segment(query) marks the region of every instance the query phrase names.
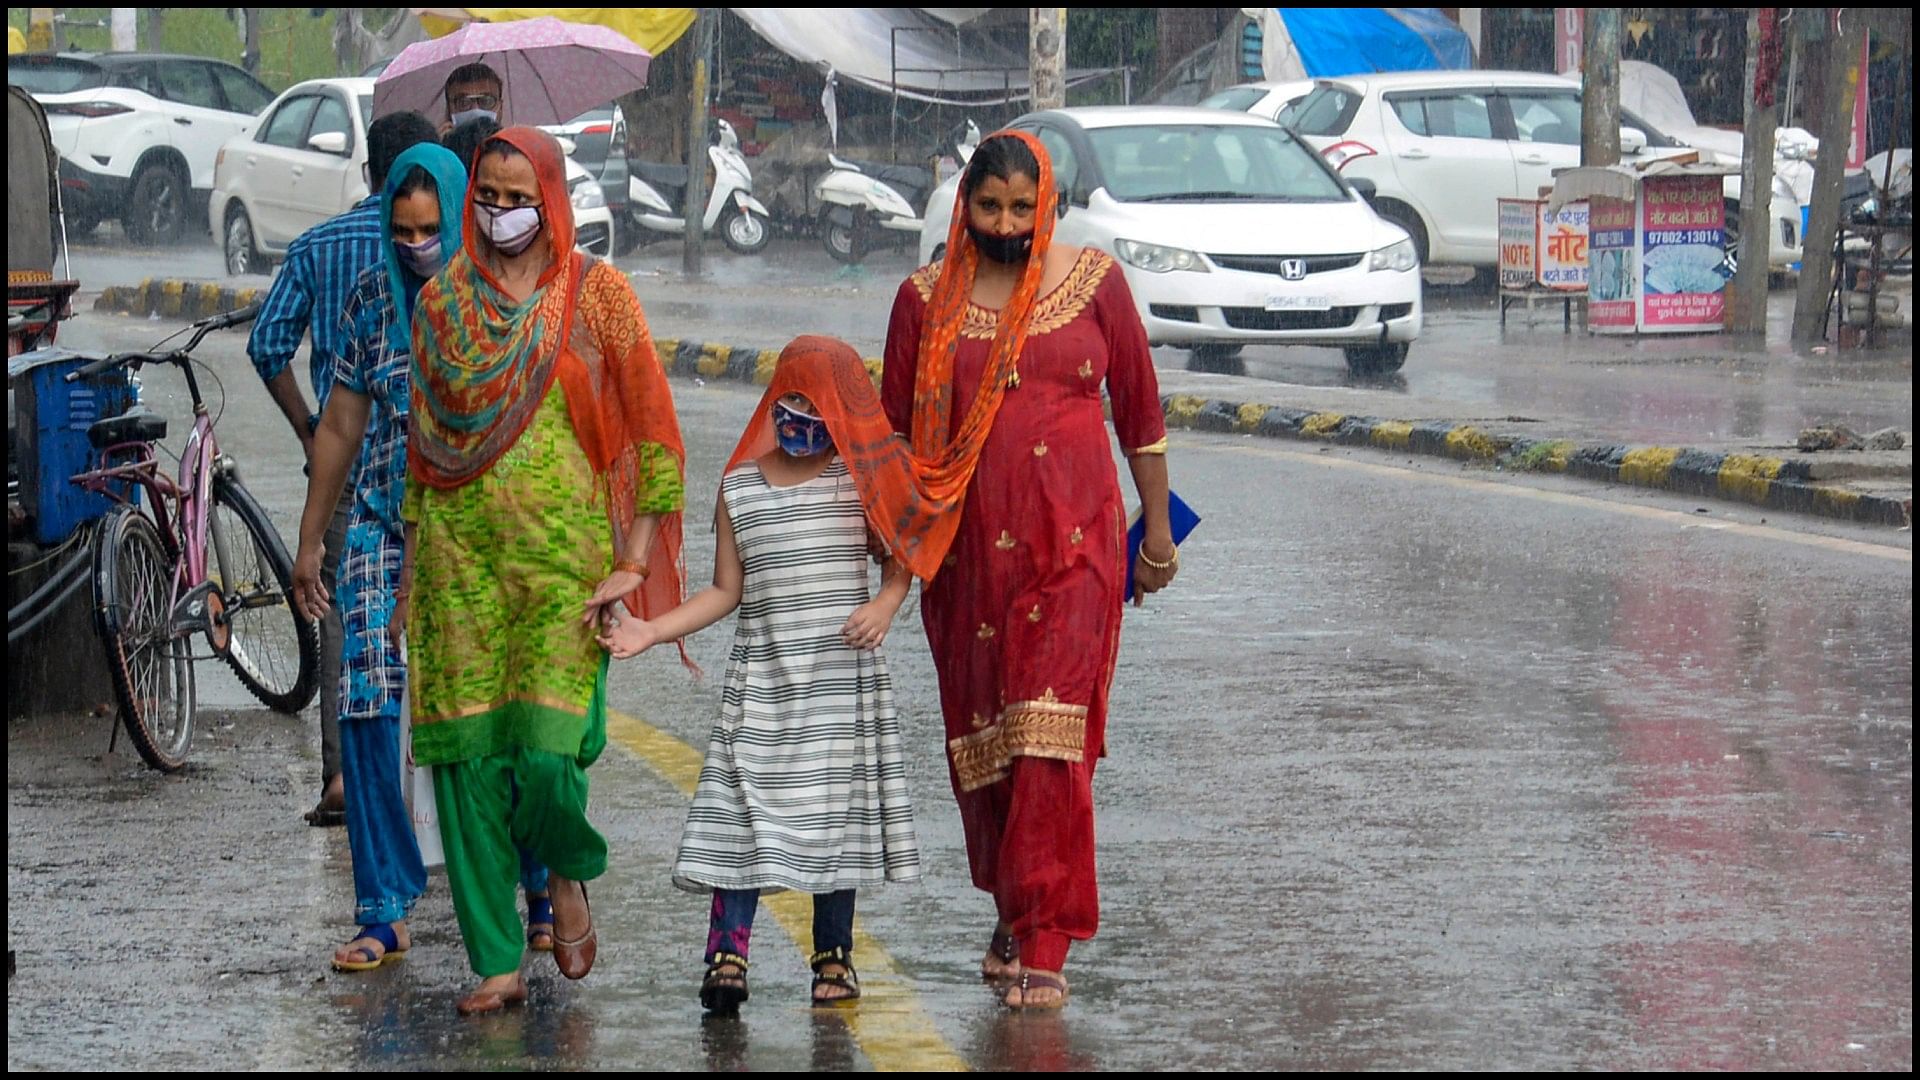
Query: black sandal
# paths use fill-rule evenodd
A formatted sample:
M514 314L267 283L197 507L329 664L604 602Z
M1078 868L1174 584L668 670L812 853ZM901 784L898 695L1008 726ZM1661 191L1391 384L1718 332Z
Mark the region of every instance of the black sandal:
M816 953L809 958L809 965L815 974L811 987L812 1003L815 1007L828 1006L859 1000L861 993L857 972L852 964L850 951L842 946ZM840 988L850 992L840 996L824 998L817 993L823 986ZM822 974L820 969L829 964L839 965L845 969L844 974L834 975Z
M700 988L699 999L704 1009L717 1013L732 1013L749 1000L750 994L746 977L749 965L746 958L727 953L716 954L710 963ZM731 973L720 971L724 967L738 967L738 972Z

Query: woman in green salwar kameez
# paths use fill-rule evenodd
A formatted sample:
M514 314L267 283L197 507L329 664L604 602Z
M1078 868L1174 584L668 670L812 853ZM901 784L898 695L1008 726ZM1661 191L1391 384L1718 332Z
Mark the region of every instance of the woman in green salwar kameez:
M403 515L410 526L402 603L408 605L414 758L432 767L449 880L471 964L484 981L459 1005L462 1013L490 1012L526 999L516 894L522 846L551 870L556 964L568 978L582 978L592 966L596 943L584 884L606 870L607 843L588 821L586 771L605 745L605 654L594 638L600 609L623 601L637 614L665 611L678 601L683 452L670 394L638 303L623 274L576 251L560 150L552 138L532 128L510 128L482 145L468 197L464 251L420 293L415 324L410 477Z

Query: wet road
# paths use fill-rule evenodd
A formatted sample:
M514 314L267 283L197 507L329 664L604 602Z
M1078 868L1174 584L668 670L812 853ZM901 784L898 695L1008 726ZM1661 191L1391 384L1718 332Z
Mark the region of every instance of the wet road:
M685 805L679 780L706 741L729 635L724 623L693 642L710 681L695 685L665 656L621 666L611 688L617 744L594 771L594 816L614 845L613 870L594 889L602 959L587 983L568 984L535 959L531 1008L472 1023L451 1015L468 978L442 879L420 905L412 957L371 977L330 974L324 960L351 918L344 836L299 824L319 776L312 726L242 706L208 714L187 773L148 775L102 719L39 718L8 729L8 931L21 971L9 984L9 1068L750 1068L1201 1069L1910 1068L1912 1060L1912 534L1813 522L1551 479L1522 479L1362 451L1175 434L1173 483L1205 516L1173 591L1130 617L1098 781L1103 930L1071 960L1074 1001L1060 1016L1006 1016L973 977L993 914L970 887L944 768L931 664L911 604L890 639L928 881L863 895L861 965L876 993L856 1011L808 1011L802 946L765 914L745 1019L703 1022L694 998L706 905L666 881ZM289 531L300 493L296 451L230 338L204 349L232 396L221 430L250 484ZM692 462L689 553L696 582L707 572L716 473L757 398L743 387L674 384ZM157 337L143 321L83 318L67 343L128 347ZM149 399L178 410L169 375L152 374ZM237 687L214 688L216 704L245 705Z
M1528 417L1618 442L1690 445L1745 440L1790 445L1803 427L1837 420L1865 433L1889 426L1912 430L1912 347L1797 355L1786 346L1794 296L1791 288L1775 289L1769 299L1771 345L1758 347L1717 336L1602 338L1562 333L1559 309L1541 307L1530 326L1523 309L1514 308L1503 331L1489 290L1428 284L1425 333L1397 378L1355 380L1337 349L1262 346L1249 348L1232 371L1288 387L1353 387L1364 392L1353 411L1379 416L1463 415ZM632 274L658 334L668 337L776 348L798 332L831 333L879 356L895 289L914 264L906 248L876 252L862 268L845 268L830 260L813 241L778 240L760 257L740 257L720 249L708 252L706 281L684 280L678 243L654 243L617 263ZM164 252L93 245L76 247L76 270L91 289L152 276L222 279L221 258L212 246L191 244ZM1190 354L1165 347L1155 357L1162 369L1186 368Z

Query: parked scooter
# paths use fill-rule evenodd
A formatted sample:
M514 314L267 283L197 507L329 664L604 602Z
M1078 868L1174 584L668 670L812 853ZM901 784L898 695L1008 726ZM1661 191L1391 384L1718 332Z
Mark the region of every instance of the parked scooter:
M927 198L940 181L932 170L918 166L843 159L829 152L830 170L816 182L813 192L814 201L821 205L819 231L825 249L838 261L857 265L878 244L916 242L922 228ZM955 128L948 139L963 167L982 137L972 119Z
M752 176L733 126L724 119L714 119L712 145L707 149L712 168L711 186L703 219L705 231L718 231L729 248L741 254L758 254L770 241L769 210L753 196ZM646 234L681 235L686 229L682 208L689 177L687 166L634 161L630 166L629 203L625 224L638 237Z

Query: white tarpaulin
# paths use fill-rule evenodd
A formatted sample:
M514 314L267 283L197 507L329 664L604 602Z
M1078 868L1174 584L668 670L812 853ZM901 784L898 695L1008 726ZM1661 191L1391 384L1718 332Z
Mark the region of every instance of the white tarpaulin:
M730 9L769 42L792 57L884 92L892 92L897 82L900 96L952 104L988 104L1028 98L1030 79L1027 56L976 34L957 30L945 17L937 17L923 9L735 9ZM1069 85L1105 74L1105 70L1076 70L1069 73ZM932 9L947 14L966 9Z

